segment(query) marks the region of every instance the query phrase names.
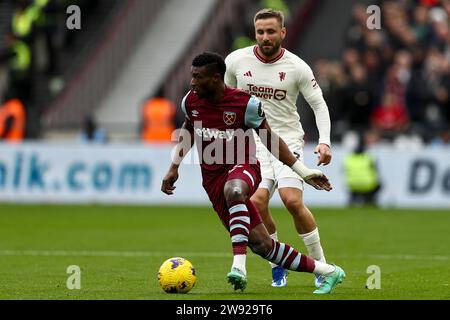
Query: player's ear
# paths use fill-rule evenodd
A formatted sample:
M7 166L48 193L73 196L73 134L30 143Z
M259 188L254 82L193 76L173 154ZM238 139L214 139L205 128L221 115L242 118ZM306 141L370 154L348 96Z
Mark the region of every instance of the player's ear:
M283 41L287 35L287 30L284 26L281 30L281 37Z
M216 82L220 82L218 81L222 80L222 77L219 73L215 73L213 76L213 78Z

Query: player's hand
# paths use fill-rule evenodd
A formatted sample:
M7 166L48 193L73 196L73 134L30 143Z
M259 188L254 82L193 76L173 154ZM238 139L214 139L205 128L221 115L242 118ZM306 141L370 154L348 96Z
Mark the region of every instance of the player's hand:
M331 150L329 146L325 144L319 144L315 149L314 153L317 154L319 154L318 158L318 162L317 165L320 166L321 164L326 165L327 165L331 162L332 156Z
M174 185L176 181L177 181L179 176L178 174L178 170L177 170L171 169L164 178L162 182L161 191L166 194L168 195L172 195L175 193L173 192L176 188Z
M291 167L305 182L311 185L318 190L322 190L331 191L332 189L331 185L328 179L321 170L315 169L311 169L305 166L304 164L297 160Z
M332 187L330 182L328 178L322 172L318 170L313 170L321 173L317 173L316 175L311 175L305 178L304 179L305 182L313 187L318 190L324 190L328 192L332 190Z

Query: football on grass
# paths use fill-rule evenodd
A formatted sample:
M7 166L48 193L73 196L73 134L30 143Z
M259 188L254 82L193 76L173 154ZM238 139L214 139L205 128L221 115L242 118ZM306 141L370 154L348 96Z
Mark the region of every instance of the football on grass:
M158 279L159 283L163 290L167 293L188 293L194 286L196 282L196 272L194 267L191 262L183 258L179 257L175 257L167 260L162 264L159 270L158 275Z

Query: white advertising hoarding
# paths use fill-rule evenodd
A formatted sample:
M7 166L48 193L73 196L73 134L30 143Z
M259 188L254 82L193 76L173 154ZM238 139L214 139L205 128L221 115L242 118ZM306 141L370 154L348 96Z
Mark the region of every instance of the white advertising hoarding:
M208 199L201 191L199 168L193 166L183 174L183 178L178 185L176 197L170 198L160 192L161 180L168 168L172 146L154 147L139 145L64 145L25 144L21 145L0 145L0 201L17 202L74 203L122 203L126 204L179 203L205 203ZM197 187L193 188L194 183Z
M109 203L170 205L209 204L208 198L201 185L200 170L195 152L190 153L186 162L180 168L180 177L176 185L175 195L169 197L160 191L161 183L170 163L173 145L74 145L28 144L14 145L0 144L0 201L22 203ZM426 148L419 150L399 150L387 147L370 150L377 161L383 186L379 198L380 206L405 207L427 207L450 208L450 148ZM321 168L331 180L334 188L331 192L318 191L308 186L305 187L305 201L310 206L346 206L348 197L343 170L343 160L348 151L336 145L333 148L333 161L331 165ZM316 156L313 152L313 146L306 146L304 155L306 163L310 166L315 166ZM280 198L275 195L272 204L280 205Z

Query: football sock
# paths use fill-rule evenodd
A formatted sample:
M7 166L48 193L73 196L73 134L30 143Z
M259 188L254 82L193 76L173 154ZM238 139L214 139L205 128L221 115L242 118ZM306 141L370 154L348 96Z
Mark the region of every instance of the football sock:
M275 234L270 235L270 238L275 241L279 241L278 240L277 232L273 233ZM275 264L271 262L268 263L271 265L271 268L274 268L278 266L278 265Z
M235 202L230 206L229 210L230 216L229 227L233 250L233 255L247 255L247 250L248 240L250 225L250 218L249 213L247 207L244 202Z
M319 232L317 227L315 230L306 234L301 234L300 236L302 239L307 249L308 253L308 255L314 259L314 260L319 261L325 263L326 261L325 257L324 256L323 250L321 246Z
M246 276L246 255L234 255L233 263L232 268L237 268L242 271Z
M315 261L315 267L313 273L316 274L321 275L325 275L335 271L335 266L325 263L319 261Z
M310 257L304 255L300 253L293 248L286 244L276 241L272 240L272 249L269 253L265 258L268 260L289 270L303 272L307 272L312 273L315 268L315 261Z

